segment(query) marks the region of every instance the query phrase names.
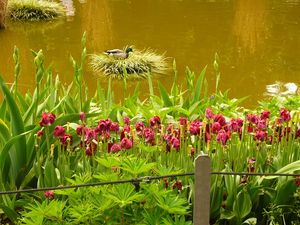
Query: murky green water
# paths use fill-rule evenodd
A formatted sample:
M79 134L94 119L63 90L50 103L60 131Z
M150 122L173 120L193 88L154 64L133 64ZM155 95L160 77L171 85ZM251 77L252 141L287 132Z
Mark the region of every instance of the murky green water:
M106 49L115 48L121 48L127 45L133 45L140 49L151 47L159 53L166 52L166 56L176 59L179 72L179 79L184 82L184 71L186 66L199 73L206 64L209 68L207 76L211 93L215 85L215 77L212 70L212 62L216 51L219 55L221 60L221 90L231 89L230 96L234 97L251 96L245 103L246 106L255 106L258 100L264 97L266 93L272 94L292 92L297 94L300 81L300 0L244 0L240 1L194 0L76 0L62 0L68 7L70 16L61 21L49 23L40 23L26 24L9 22L6 30L0 31L0 71L8 83L13 82L13 62L12 55L14 44L20 48L22 65L21 84L24 90L32 88L34 81L34 73L33 58L29 49L37 50L44 49L47 63L54 63L55 73L60 74L63 82L69 83L72 79L72 69L69 60L70 53L79 60L80 54L80 41L82 33L86 30L88 37L88 53L101 52ZM87 68L85 79L91 89L95 89L97 77ZM168 87L170 79L171 75L158 78ZM76 15L72 16L74 7ZM133 87L135 83L128 84ZM142 82L145 87L147 82Z

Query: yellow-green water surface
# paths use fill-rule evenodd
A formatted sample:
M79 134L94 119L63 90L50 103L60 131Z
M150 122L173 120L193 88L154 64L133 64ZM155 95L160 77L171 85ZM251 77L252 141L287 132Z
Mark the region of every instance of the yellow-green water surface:
M256 106L258 101L266 96L281 93L299 93L298 86L300 82L300 0L294 0L222 0L85 0L62 0L68 11L66 18L58 21L43 23L24 23L7 21L7 29L0 31L0 72L8 84L14 81L12 52L15 45L20 49L21 57L21 79L20 84L23 90L32 89L34 82L34 68L33 59L30 49L36 50L43 49L47 64L54 63L54 72L59 74L63 82L68 83L72 80L73 73L69 58L71 53L76 59L80 58L81 45L80 41L83 31L87 32L88 41L87 45L88 53L100 53L107 49L116 48L122 48L127 45L133 45L137 48L142 49L150 47L160 53L165 53L171 60L175 57L179 73L179 81L184 84L184 72L186 66L199 74L204 65L208 65L207 79L209 84L209 91L213 93L215 85L215 77L212 67L212 63L216 52L220 55L221 86L222 90L230 89L230 97L251 96L243 105L248 106ZM97 78L86 66L85 79L90 88L95 90ZM169 88L172 80L172 73L157 78ZM121 84L115 83L116 90L120 90ZM129 82L129 87L134 87L136 82ZM148 84L144 81L141 87L146 88ZM116 92L116 96L122 95L124 91ZM104 87L107 81L101 80Z

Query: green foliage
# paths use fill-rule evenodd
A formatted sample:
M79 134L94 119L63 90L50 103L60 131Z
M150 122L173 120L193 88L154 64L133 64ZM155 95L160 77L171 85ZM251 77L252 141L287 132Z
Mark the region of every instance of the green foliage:
M21 220L20 218L19 224L34 225L62 224L66 224L63 218L63 213L65 207L65 203L61 201L54 200L52 201L43 201L42 203L36 202L32 204L30 204L25 208L29 211L27 212L23 212Z
M134 177L136 177L140 176L144 174L145 175L149 174L149 171L153 169L156 165L156 163L147 163L148 160L146 159L129 158L125 158L122 162L120 166L120 168L129 173Z
M124 59L116 59L112 56L110 56L103 54L98 55L93 53L90 58L90 65L95 72L103 76L107 76L112 78L121 79L137 79L146 78L150 74L159 74L164 73L167 69L167 65L165 57L156 53L149 49L141 51L133 49L135 50L130 53L128 58Z
M11 0L9 1L8 2L8 13L10 17L14 20L23 20L28 21L51 20L65 15L65 10L61 4L55 2L42 0Z

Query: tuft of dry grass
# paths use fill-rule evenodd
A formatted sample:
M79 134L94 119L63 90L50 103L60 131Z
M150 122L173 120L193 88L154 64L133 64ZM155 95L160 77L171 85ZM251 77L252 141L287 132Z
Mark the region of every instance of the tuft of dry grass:
M94 72L103 76L108 76L117 79L123 79L126 74L128 79L141 79L145 78L150 74L161 74L165 72L168 68L167 64L166 59L163 55L159 55L150 49L146 49L141 51L135 50L129 53L129 57L125 59L115 59L114 57L104 54L92 54L90 57L90 65Z
M35 21L46 20L50 20L55 19L61 17L65 15L65 11L64 7L60 4L56 2L52 2L43 0L9 0L8 7L8 15L9 15L11 19L16 20Z

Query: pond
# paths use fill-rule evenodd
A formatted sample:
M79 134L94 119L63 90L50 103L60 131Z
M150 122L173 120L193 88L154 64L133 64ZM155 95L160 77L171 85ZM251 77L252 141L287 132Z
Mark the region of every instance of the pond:
M274 95L280 93L299 93L298 88L300 81L300 0L246 0L242 1L228 0L100 0L62 0L68 11L68 17L59 21L44 23L24 23L8 21L7 29L0 31L0 72L8 84L14 82L12 56L14 44L20 49L22 70L20 85L24 91L33 87L34 83L34 67L32 54L29 49L36 50L43 49L48 64L52 63L55 68L54 72L60 75L62 82L71 83L73 74L69 58L71 54L79 60L81 50L80 41L83 31L87 32L88 41L87 45L88 53L100 53L107 49L116 48L121 48L127 45L133 45L139 49L150 48L166 55L170 61L176 59L179 77L179 81L184 84L184 73L186 66L198 73L208 64L207 78L209 85L209 91L213 93L215 78L212 68L212 64L216 51L220 57L221 85L222 90L230 89L230 97L238 97L249 96L244 105L248 107L257 106L257 101L268 95ZM98 79L87 66L84 79L93 91ZM157 77L161 82L169 88L172 77L172 73ZM117 91L121 82L115 82L114 86ZM128 82L131 87L135 86L136 82ZM145 80L141 87L148 87ZM106 81L100 80L105 88Z

